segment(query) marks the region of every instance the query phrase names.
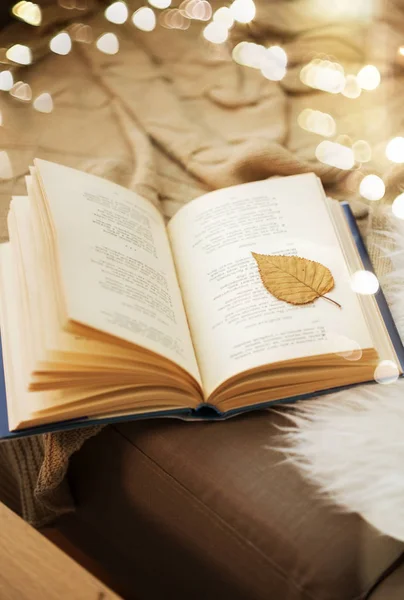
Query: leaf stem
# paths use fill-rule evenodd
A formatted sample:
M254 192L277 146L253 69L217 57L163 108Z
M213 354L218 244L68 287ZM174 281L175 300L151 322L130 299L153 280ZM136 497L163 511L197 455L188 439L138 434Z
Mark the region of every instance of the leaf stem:
M339 303L332 299L326 296L323 296L321 297L331 302L341 309L342 309L342 307Z

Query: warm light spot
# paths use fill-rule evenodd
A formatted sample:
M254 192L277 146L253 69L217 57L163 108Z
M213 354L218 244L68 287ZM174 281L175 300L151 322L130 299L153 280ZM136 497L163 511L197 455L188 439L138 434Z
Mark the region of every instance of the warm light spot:
M323 141L317 146L315 154L317 159L321 162L340 169L348 170L354 167L354 158L352 149L337 143L329 141Z
M253 0L234 0L230 7L231 13L235 21L245 24L250 22L254 19L256 12L256 8Z
M327 113L324 113L310 109L305 109L298 115L298 123L302 129L326 137L332 137L336 132L336 124L332 116Z
M188 4L196 0L184 0L179 4L178 8L171 9L174 11L178 11L177 10L184 16L186 16L186 11Z
M238 64L245 66L244 62L243 61L243 55L249 43L245 41L242 41L235 46L232 51L232 59Z
M287 56L284 50L278 46L272 46L267 49L265 53L262 54L261 69L262 74L268 79L274 81L279 81L286 75Z
M32 92L31 88L28 83L23 82L18 80L13 86L10 91L10 95L15 98L23 102L30 102L32 98Z
M24 0L20 2L13 6L12 11L13 15L30 25L37 26L41 25L42 16L40 7L35 3Z
M156 17L154 12L151 8L147 7L141 7L133 14L132 19L133 24L139 29L146 32L149 32L154 30L156 26Z
M386 155L389 160L395 163L404 163L404 137L395 137L387 144L386 151Z
M121 24L125 23L128 18L129 12L126 3L122 1L117 1L107 7L104 14L106 19L111 22L115 24Z
M359 190L362 197L368 200L375 201L382 199L385 193L385 185L383 181L379 176L372 174L365 176L361 181Z
M13 172L11 162L8 153L4 150L0 152L0 179L11 179L13 176Z
M210 4L207 0L202 0L197 4L193 10L193 19L205 21L209 21L212 17L212 8Z
M33 104L33 108L39 112L46 113L51 113L53 109L53 101L51 95L48 93L42 93L34 100Z
M11 61L19 64L26 65L30 64L32 61L32 54L30 48L24 45L19 44L15 44L9 48L6 52L6 58Z
M0 90L4 91L8 91L12 89L14 82L13 77L11 72L7 70L0 72Z
M342 91L345 85L345 79L343 67L337 63L315 59L301 69L300 76L300 80L306 85L315 89L319 89L327 92L336 94Z
M158 9L167 9L171 4L171 0L148 0L149 4L154 7Z
M396 197L392 205L392 211L395 216L401 219L404 219L404 193L402 193Z
M180 6L180 11L182 11L186 17L197 20L206 21L210 20L212 16L212 8L210 4L207 0L185 0Z
M233 26L234 22L234 19L232 15L231 10L227 7L221 7L214 12L213 19L214 21L219 23L229 29Z
M272 46L267 49L265 53L262 53L262 57L260 61L260 66L262 74L269 80L278 81L282 79L286 75L287 57L286 53L280 46Z
M119 42L117 36L113 33L105 33L98 38L96 42L97 48L102 52L106 54L112 55L116 54L119 50Z
M311 115L314 111L312 109L306 108L298 115L297 121L299 125L302 129L308 130L307 127L308 121Z
M400 372L395 362L388 360L381 360L377 366L374 372L374 378L376 382L385 385L389 384L394 383L399 379Z
M361 94L362 90L355 75L350 74L346 76L345 80L345 84L343 89L341 92L345 97L349 98L354 99L358 98Z
M362 163L368 162L371 160L372 152L371 148L368 142L364 140L358 140L353 144L352 148L354 155L355 161Z
M359 270L352 274L351 281L351 287L353 291L359 294L366 295L370 295L374 294L378 291L379 287L379 283L377 278L372 272L365 270Z
M240 42L233 50L232 55L233 59L239 64L241 65L259 69L263 66L267 57L267 51L265 47L261 45L253 43L247 42Z
M91 27L89 25L85 25L81 23L74 23L69 29L69 33L72 39L78 42L85 43L91 43L93 40L93 36Z
M219 23L213 21L205 27L203 31L203 35L205 39L212 43L217 44L222 43L226 41L228 37L228 29L224 26Z
M279 65L273 62L268 62L261 68L261 72L266 79L273 81L281 81L286 74L286 68Z
M66 55L71 51L72 45L71 38L67 32L61 32L52 38L50 42L50 49L55 53L61 55Z
M370 91L376 89L380 83L381 78L379 70L375 66L371 65L367 65L361 69L357 75L357 80L359 85L362 89Z
M269 60L276 62L279 66L286 67L287 65L287 55L284 49L279 46L272 46L267 49L267 53L266 53Z
M342 352L337 352L337 354L346 360L353 362L361 359L363 353L359 343L355 342L352 340L350 340L351 344L350 345L350 349L347 350Z
M330 339L335 345L336 350L334 352L339 356L347 360L352 362L360 360L362 357L362 349L358 342L347 337L337 334ZM343 350L339 349L343 348Z
M163 12L160 16L160 22L163 27L171 29L176 29L185 30L189 28L190 24L190 19L183 14L183 11L179 9L170 9Z
M404 56L404 46L401 46L398 51L400 55Z

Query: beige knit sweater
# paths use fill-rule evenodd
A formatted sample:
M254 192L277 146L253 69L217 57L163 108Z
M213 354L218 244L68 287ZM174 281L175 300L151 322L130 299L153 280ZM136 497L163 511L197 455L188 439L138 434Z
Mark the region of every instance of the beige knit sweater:
M44 158L104 176L134 190L155 202L168 218L186 202L208 190L273 176L314 170L321 177L331 195L352 200L355 210L364 217L368 211L357 201L358 183L366 170L384 174L388 184L387 201L396 194L402 180L402 168L389 169L384 154L384 143L401 129L400 93L404 85L404 77L396 57L404 25L404 0L387 0L372 18L372 27L348 10L352 2L342 2L349 14L332 16L314 11L314 0L256 0L257 17L252 26L235 28L231 44L215 47L199 37L201 25L194 22L188 31L174 31L158 27L153 33L141 33L130 23L118 27L106 21L96 1L88 3L88 11L66 10L49 1L43 2L44 24L36 30L20 24L0 34L0 47L19 42L31 45L38 60L31 67L19 70L18 77L30 84L34 97L48 91L53 97L54 111L44 115L4 93L0 98L2 120L0 149L7 151L13 174L0 151L0 240L7 240L6 217L11 194L24 194L24 178L34 157ZM0 444L0 496L35 525L43 524L74 508L65 478L70 457L98 428L28 438ZM316 162L314 151L321 138L298 128L297 117L302 109L308 107L333 114L339 134L369 141L373 149L373 162L347 173ZM309 90L298 79L301 66L320 52L344 63L347 72L356 73L366 60L377 64L382 72L382 83L376 91L364 93L356 100ZM282 82L268 82L259 71L239 66L230 59L230 49L239 38L266 44L281 44L289 58L288 74ZM47 53L49 35L73 18L90 25L93 39L109 30L119 37L120 53L110 56L97 51L94 43L76 43L67 57Z

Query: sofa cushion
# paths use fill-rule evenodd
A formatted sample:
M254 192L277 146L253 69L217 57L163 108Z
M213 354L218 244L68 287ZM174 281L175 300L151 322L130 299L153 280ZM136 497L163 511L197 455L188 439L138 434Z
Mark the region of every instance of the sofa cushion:
M133 581L133 597L150 599L174 596L178 599L227 598L234 600L351 600L359 598L403 550L402 544L380 536L355 515L342 514L333 506L327 505L279 451L267 447L279 443L279 426L284 423L281 416L272 412L264 412L215 423L185 423L173 420L138 421L107 428L99 435L88 441L72 461L70 479L78 505L77 519L86 527L100 535L111 556L119 557L119 567L128 581Z

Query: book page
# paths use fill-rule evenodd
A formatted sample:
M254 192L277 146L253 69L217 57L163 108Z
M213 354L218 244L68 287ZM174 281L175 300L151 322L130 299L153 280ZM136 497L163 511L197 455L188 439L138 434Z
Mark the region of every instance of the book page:
M351 289L349 273L326 204L321 185L314 174L307 174L247 184L213 192L192 202L179 211L168 225L168 230L205 392L208 396L224 381L242 372L271 363L321 354L349 352L353 348L369 348L374 347L357 298ZM264 288L252 252L262 254L296 255L320 262L330 269L335 281L335 287L328 295L341 305L341 309L321 298L310 304L297 306L278 300Z
M41 160L35 160L35 170L49 214L55 242L59 272L68 319L153 351L181 366L199 382L200 378L163 217L153 205L133 192L113 183L85 173Z

